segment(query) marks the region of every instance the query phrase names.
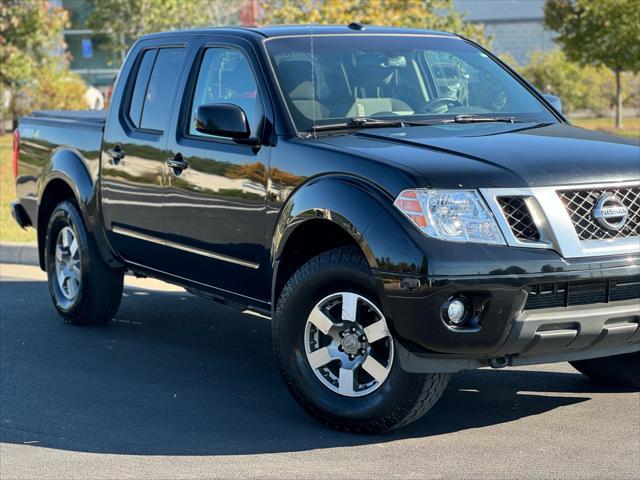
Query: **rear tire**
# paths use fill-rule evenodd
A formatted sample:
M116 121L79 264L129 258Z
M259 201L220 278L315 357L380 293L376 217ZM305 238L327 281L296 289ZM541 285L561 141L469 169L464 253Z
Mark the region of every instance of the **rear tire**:
M107 323L115 316L121 301L123 286L123 271L119 269L112 269L103 260L94 240L87 232L77 207L70 201L63 201L55 207L50 217L45 238L45 265L48 277L49 290L56 309L65 322L77 325L101 325Z
M605 385L630 388L640 388L640 352L593 359L570 362L571 365L594 382Z
M339 248L321 254L304 264L288 281L279 297L272 321L274 351L279 369L291 394L306 412L324 424L338 430L362 433L380 433L399 428L418 419L428 411L441 396L449 380L450 374L411 374L401 370L393 339L380 308L376 293L376 285L368 265L357 248ZM318 360L325 352L329 357Z

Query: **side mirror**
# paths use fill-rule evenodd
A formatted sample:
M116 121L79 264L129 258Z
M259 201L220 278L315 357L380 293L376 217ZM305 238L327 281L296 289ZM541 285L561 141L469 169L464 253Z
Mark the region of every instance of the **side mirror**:
M543 96L559 113L563 113L562 104L560 97L553 95L548 94L544 94Z
M198 107L194 117L194 125L196 130L201 133L234 139L246 139L250 137L251 132L245 112L241 107L233 104L205 104Z

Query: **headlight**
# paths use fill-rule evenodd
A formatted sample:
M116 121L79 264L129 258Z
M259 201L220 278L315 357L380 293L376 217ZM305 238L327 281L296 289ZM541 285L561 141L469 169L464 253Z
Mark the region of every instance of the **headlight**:
M489 244L506 244L493 215L483 200L477 192L472 190L442 190L417 189L402 191L393 204L418 228L427 236L443 240L463 242L473 242Z

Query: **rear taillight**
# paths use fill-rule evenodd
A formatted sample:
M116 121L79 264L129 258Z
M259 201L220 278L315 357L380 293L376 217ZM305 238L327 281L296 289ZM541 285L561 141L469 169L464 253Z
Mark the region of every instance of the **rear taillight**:
M13 134L13 140L12 161L12 165L14 178L17 178L18 170L19 145L19 132L16 127Z

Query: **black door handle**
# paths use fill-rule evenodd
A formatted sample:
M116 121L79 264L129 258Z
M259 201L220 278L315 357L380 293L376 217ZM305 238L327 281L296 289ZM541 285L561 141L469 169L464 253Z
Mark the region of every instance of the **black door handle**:
M118 165L123 158L124 160L125 154L123 150L122 150L120 145L116 144L113 148L108 149L107 152L111 158L111 163L115 164L113 165Z
M185 160L180 153L177 153L174 158L171 158L166 161L167 166L173 169L174 175L179 175L181 172L189 167L189 163Z

